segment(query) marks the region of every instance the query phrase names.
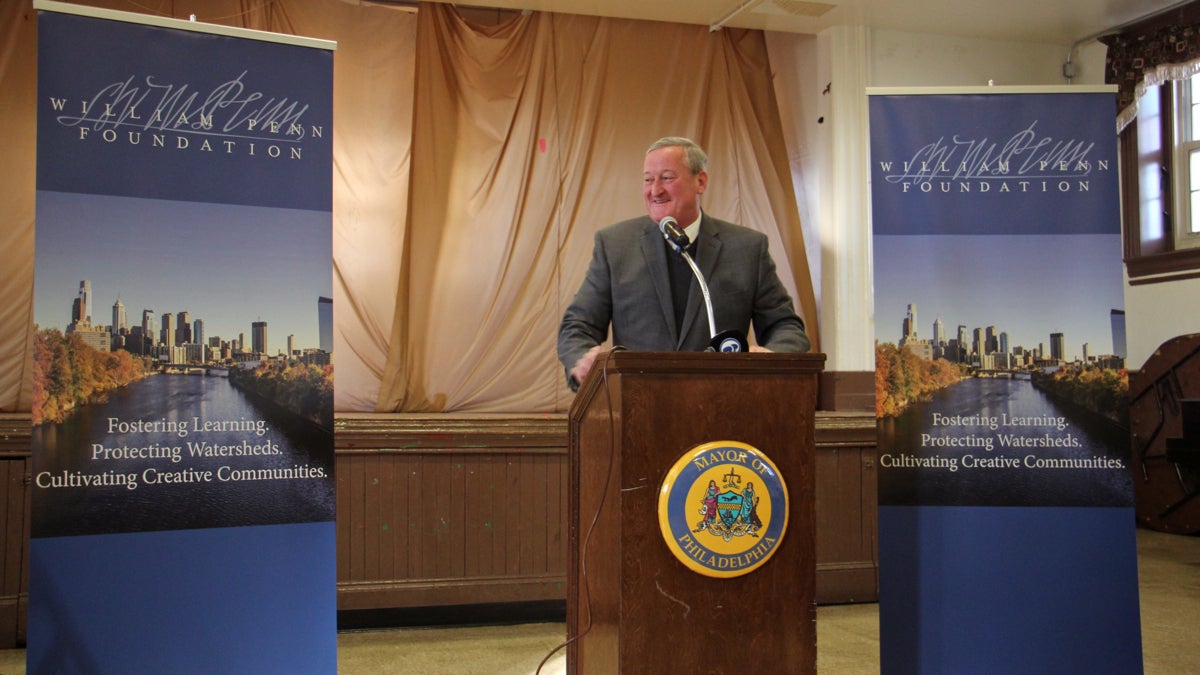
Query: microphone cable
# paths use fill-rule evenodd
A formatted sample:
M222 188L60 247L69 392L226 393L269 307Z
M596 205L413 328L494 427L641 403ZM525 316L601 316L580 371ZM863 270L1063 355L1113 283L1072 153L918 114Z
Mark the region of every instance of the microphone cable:
M609 442L607 467L603 489L598 503L580 548L580 585L583 592L586 615L586 625L577 635L571 636L547 653L535 670L535 675L541 675L542 668L556 653L587 635L592 626L590 591L588 583L587 564L588 545L604 506L611 481L616 451L615 440L616 436L615 417L613 413L611 391L608 380L609 366L611 355L619 351L626 351L625 347L617 345L610 348L606 353L601 372L601 380L608 408Z

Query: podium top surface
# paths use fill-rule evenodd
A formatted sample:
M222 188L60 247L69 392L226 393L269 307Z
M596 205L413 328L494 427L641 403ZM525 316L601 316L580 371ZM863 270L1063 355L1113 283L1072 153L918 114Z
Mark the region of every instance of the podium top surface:
M779 371L811 373L822 371L826 356L822 353L797 353L755 352L733 353L673 351L659 352L616 349L598 356L591 370L607 368L609 372L686 372L730 374L735 373L759 373L767 371Z
M587 377L577 393L573 409L581 402L589 400L602 388L604 380L609 376L618 375L678 376L687 375L699 378L738 376L792 376L815 375L822 371L826 357L824 353L797 353L751 352L744 353L631 351L618 349L606 352L597 357Z

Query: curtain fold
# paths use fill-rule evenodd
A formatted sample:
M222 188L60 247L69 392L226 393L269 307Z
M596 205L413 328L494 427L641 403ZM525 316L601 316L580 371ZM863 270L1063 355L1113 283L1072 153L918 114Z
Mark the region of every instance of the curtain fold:
M32 380L30 372L32 345L34 254L36 127L35 105L36 89L36 13L24 2L0 2L0 93L0 143L5 159L0 164L0 326L0 412L29 411L32 400Z
M335 411L374 411L389 353L397 284L400 277L409 198L413 102L417 21L414 13L378 5L317 0L288 0L280 5L270 29L338 41L334 62L333 257L335 388Z
M392 397L379 407L408 411L470 410L491 412L552 411L555 381L538 375L554 368L554 344L546 342L557 326L553 279L558 244L551 223L557 195L555 140L544 136L556 116L551 61L548 57L550 15L532 13L496 27L474 28L446 5L422 5L418 16L416 106L414 115L412 191L401 287L397 301L392 357L382 383Z
M710 153L710 182L703 209L767 233L782 276L815 336L815 306L762 32L726 30L710 34L704 27L537 13L490 27L474 26L449 5L425 3L419 10L412 181L409 223L389 359L377 408L404 411L546 412L566 410L570 401L555 349L558 322L584 275L596 229L645 212L639 185L644 148L663 135L686 135L699 141Z

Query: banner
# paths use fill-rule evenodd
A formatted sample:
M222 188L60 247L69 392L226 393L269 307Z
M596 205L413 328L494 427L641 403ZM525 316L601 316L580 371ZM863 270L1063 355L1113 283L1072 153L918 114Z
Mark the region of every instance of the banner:
M332 322L332 43L39 1L37 222L34 301L35 333L28 672L336 672L336 589L334 532Z
M1115 125L1111 89L992 89L930 92L873 90L869 93L876 334L876 387L879 427L880 634L882 672L1141 672L1141 654L1128 422Z

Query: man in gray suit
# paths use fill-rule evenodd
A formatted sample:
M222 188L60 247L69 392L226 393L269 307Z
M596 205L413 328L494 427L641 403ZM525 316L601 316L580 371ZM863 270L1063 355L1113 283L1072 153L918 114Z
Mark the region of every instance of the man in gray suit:
M586 277L560 324L557 351L572 389L579 387L601 349L611 322L613 343L631 350L660 351L704 351L709 347L711 336L701 290L685 260L663 236L658 223L670 215L693 243L688 247L709 286L716 332L735 330L744 332L752 323L758 345L753 351L805 352L811 345L787 291L779 280L765 234L702 214L698 200L707 187L707 156L697 144L687 138L667 137L653 143L644 158L643 190L647 215L611 225L596 233L593 255Z

